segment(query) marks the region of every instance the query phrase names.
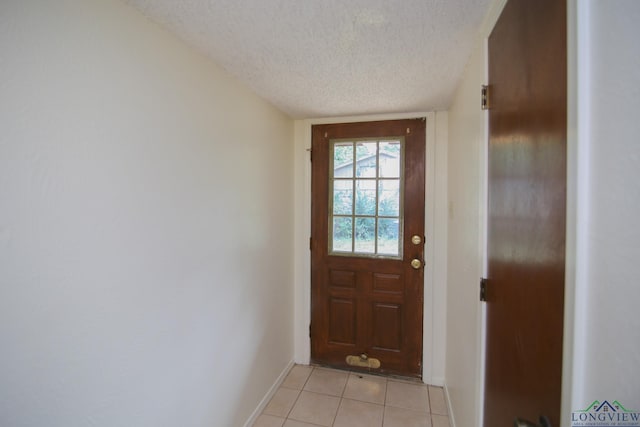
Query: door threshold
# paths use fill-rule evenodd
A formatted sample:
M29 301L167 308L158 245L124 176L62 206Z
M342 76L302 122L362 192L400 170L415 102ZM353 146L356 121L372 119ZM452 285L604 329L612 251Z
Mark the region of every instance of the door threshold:
M328 365L311 362L308 366L321 368L347 372L352 373L356 375L362 374L363 375L369 375L381 377L389 379L415 383L424 384L424 383L421 377L404 376L387 372L381 372L377 370L370 370L353 368L349 367Z

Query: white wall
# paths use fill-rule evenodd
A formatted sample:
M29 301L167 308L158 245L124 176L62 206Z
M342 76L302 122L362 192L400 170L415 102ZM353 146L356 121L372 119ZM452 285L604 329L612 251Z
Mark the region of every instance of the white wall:
M310 319L310 260L309 243L310 231L311 169L308 150L311 144L311 128L312 124L399 119L417 117L426 117L426 159L427 157L425 231L427 236L425 255L425 294L423 344L423 380L428 383L439 385L444 384L446 332L446 315L444 307L446 302L446 276L447 229L446 218L447 169L447 112L442 112L358 116L301 120L295 121L295 173L296 177L295 194L295 360L299 363L309 363L310 355L309 323Z
M447 330L447 357L446 386L456 427L470 427L478 425L479 416L481 371L480 361L482 357L481 346L482 304L479 300L479 280L483 273L482 259L483 255L484 201L483 192L486 171L483 162L486 145L485 136L485 113L479 108L480 88L484 81L484 40L478 42L473 54L465 69L465 73L449 111L449 182L448 267Z
M479 300L479 279L485 275L486 267L487 145L487 113L480 108L480 87L487 82L487 40L507 0L492 0L479 33L477 43L467 64L449 111L448 194L448 247L447 320L446 376L445 387L449 402L453 427L474 427L482 425L484 382L484 334L485 312L483 304Z
M640 34L637 23L640 19L640 3L633 0L619 0L614 2L579 1L571 5L576 9L577 89L575 142L574 150L576 177L576 221L575 235L576 245L574 361L571 366L573 391L572 410L583 409L594 400L617 400L630 409L640 409L640 317L637 312L640 301L640 221L638 215L640 211L640 122L637 115L640 110Z
M447 203L448 191L448 112L435 112L435 129L430 129L433 133L433 153L428 143L427 166L426 200L427 208L425 212L426 216L425 266L427 270L425 276L424 332L425 337L423 353L424 381L439 386L444 386L446 375L446 347L449 337L447 333L447 309L446 305L448 290L447 282L448 278L448 223L447 219L448 211Z
M293 121L262 101L210 62L124 4L108 0L25 1L2 0L0 10L0 426L242 426L293 357Z
M294 359L297 364L310 364L310 345L311 275L309 240L311 236L311 164L310 160L311 138L311 124L304 120L295 120L295 127L295 213L295 240L294 247L295 258L294 267L295 309L294 332Z

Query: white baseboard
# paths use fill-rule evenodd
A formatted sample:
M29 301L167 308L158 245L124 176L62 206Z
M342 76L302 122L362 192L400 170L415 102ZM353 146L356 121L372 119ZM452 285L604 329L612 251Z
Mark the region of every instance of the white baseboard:
M456 424L452 408L451 401L448 388L446 382L443 386L446 401L448 414L449 414L450 427L456 427Z
M255 422L264 409L280 386L294 365L294 361L292 359L284 369L270 388L257 407L246 422L245 421L244 427L251 427Z

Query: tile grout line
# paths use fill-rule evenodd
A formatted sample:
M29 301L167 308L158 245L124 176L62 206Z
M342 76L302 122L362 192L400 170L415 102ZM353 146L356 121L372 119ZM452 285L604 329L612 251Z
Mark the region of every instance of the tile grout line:
M335 414L334 415L333 420L330 427L334 427L337 418L338 412L339 412L343 402L344 397L344 393L349 379L350 374L351 373L347 372L346 380L341 392L338 407Z
M313 373L313 367L309 375L302 386L302 388L298 390L298 394L291 407L287 412L285 415L283 425L286 424L286 421L289 420L289 416L293 410L293 409L300 398L305 385L311 375L312 371ZM295 389L291 389L291 388L280 385L279 389L283 388L293 390L297 390ZM295 364L292 368L289 373L290 374L293 369L297 366L300 366ZM285 380L286 382L286 377Z
M285 417L285 421L284 421L283 425L290 419L289 416L293 410L296 404L300 398L304 389L304 388L311 377L312 374L315 369L313 366L312 368L304 383L303 383L293 404L287 413Z
M385 378L385 385L383 403L383 411L382 422L381 426L384 427L385 422L385 418L387 409L386 401L387 397L388 383L388 378Z
M299 390L298 393L298 394L291 407L287 412L284 418L285 418L285 424L289 417L290 413L294 410L293 409L300 398L302 391L303 390Z

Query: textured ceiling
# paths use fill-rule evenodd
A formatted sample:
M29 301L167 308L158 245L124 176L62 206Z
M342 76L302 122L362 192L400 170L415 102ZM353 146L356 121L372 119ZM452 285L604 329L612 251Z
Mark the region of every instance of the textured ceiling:
M412 112L447 108L471 51L490 0L164 0L125 0L130 4L212 58L217 63L264 98L294 118L307 118L382 113Z

